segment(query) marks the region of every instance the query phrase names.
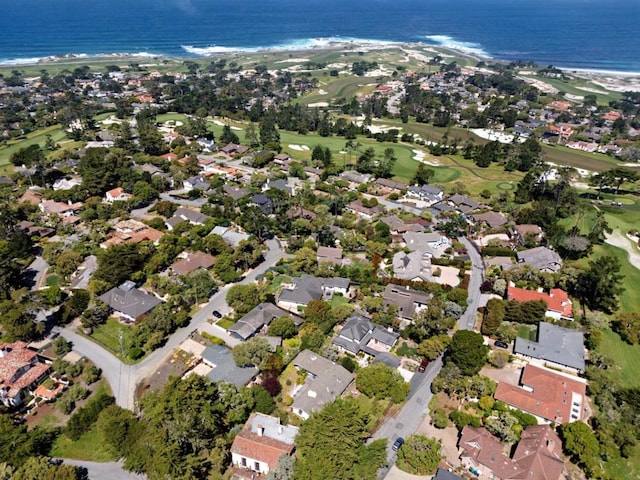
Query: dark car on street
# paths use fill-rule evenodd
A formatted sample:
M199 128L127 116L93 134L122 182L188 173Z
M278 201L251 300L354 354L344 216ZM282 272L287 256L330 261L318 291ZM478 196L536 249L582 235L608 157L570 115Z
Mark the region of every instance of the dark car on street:
M393 451L397 451L396 452L401 448L404 443L404 439L402 437L398 437L395 441L392 446Z
M508 348L508 344L502 341L498 340L497 339L494 343L495 346L501 348L507 349Z
M222 314L218 311L216 310L215 309L212 313L214 317L218 319L222 318Z

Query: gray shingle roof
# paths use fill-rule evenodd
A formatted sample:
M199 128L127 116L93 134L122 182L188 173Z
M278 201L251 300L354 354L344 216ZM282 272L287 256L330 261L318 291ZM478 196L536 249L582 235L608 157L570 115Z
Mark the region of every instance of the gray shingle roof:
M546 247L541 246L526 250L521 251L517 253L518 262L526 264L543 271L556 272L560 270L562 266L562 258L555 252Z
M206 375L209 379L215 382L222 381L234 384L237 386L244 386L258 374L258 369L254 367L249 367L241 368L236 365L230 350L223 346L219 345L209 345L202 354L202 357L206 362L216 366Z
M343 348L345 350L354 354L363 351L377 359L380 357L380 360L388 364L389 359L385 358L384 353L368 347L369 341L373 339L390 347L394 345L399 336L397 333L388 331L374 324L365 317L358 315L352 315L348 320L335 338L332 343Z
M583 370L585 366L584 353L584 336L582 332L562 327L546 322L540 322L538 328L538 341L533 341L521 338L516 338L514 349L514 353L545 360L579 370Z
M325 404L334 400L343 393L355 377L343 367L309 350L304 350L297 355L293 362L295 366L308 372L307 380L304 385L295 396L292 407L303 411L309 414L314 411L320 410Z
M118 287L113 288L99 297L103 301L109 305L114 310L130 317L136 319L142 315L149 312L159 304L163 302L156 297L132 287L136 286L131 282L126 282Z
M269 325L272 320L288 314L287 312L270 303L261 303L245 315L227 330L237 337L246 340L252 336L265 325Z

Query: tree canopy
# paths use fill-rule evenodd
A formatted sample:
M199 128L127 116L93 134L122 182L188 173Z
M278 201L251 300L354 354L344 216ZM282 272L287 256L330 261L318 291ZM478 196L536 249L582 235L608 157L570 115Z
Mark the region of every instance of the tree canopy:
M326 405L321 411L313 413L310 418L303 423L296 438L297 458L294 470L294 478L301 480L323 480L330 478L334 480L366 479L376 479L378 468L386 463L386 440L377 440L368 445L364 443L369 435L366 426L368 417L361 412L355 399L351 398L339 398L334 402Z

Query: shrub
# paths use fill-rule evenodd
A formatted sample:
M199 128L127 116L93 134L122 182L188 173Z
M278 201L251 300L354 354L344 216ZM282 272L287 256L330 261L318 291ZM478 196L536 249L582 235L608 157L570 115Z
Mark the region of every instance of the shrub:
M431 424L435 427L439 429L443 429L447 427L449 423L445 410L441 409L437 409L431 412Z
M85 406L81 408L70 418L65 431L66 435L74 441L79 439L81 435L90 429L92 425L96 422L99 415L102 410L115 402L115 399L105 393L102 393L95 396L87 402Z

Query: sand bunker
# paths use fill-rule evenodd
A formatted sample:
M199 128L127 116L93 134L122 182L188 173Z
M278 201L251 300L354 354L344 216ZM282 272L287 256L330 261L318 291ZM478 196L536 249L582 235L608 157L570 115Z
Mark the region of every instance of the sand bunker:
M287 146L293 150L300 151L309 151L310 149L309 147L305 145L290 144Z

